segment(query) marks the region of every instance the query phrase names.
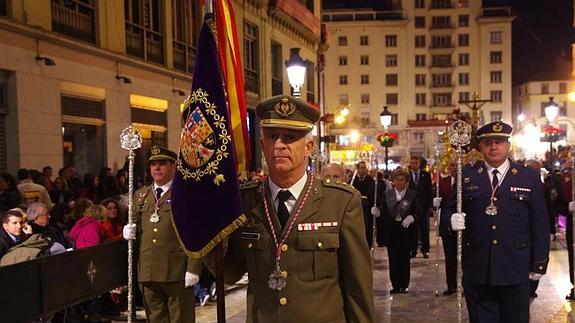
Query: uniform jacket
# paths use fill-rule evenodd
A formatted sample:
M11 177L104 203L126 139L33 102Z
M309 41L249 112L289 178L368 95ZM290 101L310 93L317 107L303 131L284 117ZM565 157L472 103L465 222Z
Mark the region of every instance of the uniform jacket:
M265 192L270 217L276 232L281 230L270 195L268 185L257 182L247 184L241 189L244 211L249 220L229 238L229 246L225 261L225 275L227 284L235 282L247 271L249 276L247 295L247 322L315 322L374 322L374 313L371 262L365 234L363 215L359 192L344 183L315 178L312 185L310 175L287 223L292 220L310 186L309 196L282 249L280 267L287 275L287 284L282 291L273 290L268 287L268 277L275 269L275 248L262 197Z
M136 221L138 229L137 241L139 242L139 256L138 277L140 282L146 282L150 281L159 282L172 282L184 280L186 271L199 275L201 271L201 260L193 259L185 254L183 249L176 235L172 220L171 205L171 189L164 193L159 202L161 205L158 212L161 220L157 223L150 223L150 216L154 213L155 207L155 203L154 192L151 192L152 184L139 190L135 193L136 209Z
M8 252L8 250L15 246L24 240L25 240L26 236L26 235L22 234L21 238L21 241L15 242L10 236L4 229L5 228L0 228L0 258L2 258L2 256Z
M354 188L358 190L361 194L363 207L366 214L370 214L370 210L373 205L374 207L374 198L375 184L374 179L367 175L362 179L357 175L352 184Z
M432 207L432 200L434 192L431 179L431 175L427 172L422 170L419 171L419 178L417 184L413 181L413 173L410 169L409 174L409 188L417 191L417 198L420 208L420 215L427 215L428 210Z
M466 213L463 250L464 254L464 279L480 284L509 285L527 283L529 272L545 274L548 262L549 246L549 223L545 201L539 175L534 170L510 161L510 166L496 194L497 216L487 216L484 209L490 204L491 184L484 161L464 169L462 176L463 212ZM451 215L455 210L456 203L453 199L450 207L443 212L441 221L450 222Z
M416 190L411 189L407 189L401 201L397 201L397 198L395 189L385 191L386 208L384 208L383 216L389 219L389 221L394 222L397 215L398 215L403 219L409 215L412 215L415 221L417 221L417 215L420 211L420 207L416 198L417 194ZM413 223L412 223L410 227L413 227Z

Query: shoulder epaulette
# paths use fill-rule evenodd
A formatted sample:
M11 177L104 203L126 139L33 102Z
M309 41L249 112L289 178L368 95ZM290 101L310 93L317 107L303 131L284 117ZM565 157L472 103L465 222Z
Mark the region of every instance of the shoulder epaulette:
M257 179L253 180L250 180L245 182L240 185L240 190L246 190L257 189L262 183L262 181Z
M353 194L356 190L353 186L344 181L339 180L335 180L328 178L322 180L322 182L324 186L337 188L348 192Z

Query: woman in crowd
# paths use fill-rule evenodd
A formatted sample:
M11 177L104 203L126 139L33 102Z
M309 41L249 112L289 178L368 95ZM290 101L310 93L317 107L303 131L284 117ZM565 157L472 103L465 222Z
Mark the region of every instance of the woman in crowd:
M415 228L413 224L419 207L416 201L416 191L408 188L409 180L409 174L404 169L396 169L392 174L394 188L385 192L385 200L386 204L383 208L383 212L382 216L386 217L389 224L386 228L387 244L389 263L389 272L392 288L389 294L402 293L407 293L410 279L410 257L411 231Z
M97 176L92 175L94 174L87 173L84 177L84 182L83 186L80 191L80 197L86 198L90 200L94 203L99 203L98 195L98 191L100 182L100 178Z
M21 202L21 193L18 191L16 183L13 176L7 173L0 173L0 211L6 211L18 207Z
M104 218L106 214L106 208L101 205L91 205L85 210L84 215L76 223L70 232L70 236L75 242L76 249L80 249L94 246L103 242L103 233L102 231L101 222Z
M123 218L120 214L120 207L118 201L112 198L107 198L100 204L105 207L107 211L105 220L102 223L102 228L104 236L105 241L109 241L122 240L122 231L124 223Z
M54 181L53 189L49 192L50 196L52 202L56 204L60 203L64 203L70 201L71 197L69 193L66 180L62 177L57 177Z

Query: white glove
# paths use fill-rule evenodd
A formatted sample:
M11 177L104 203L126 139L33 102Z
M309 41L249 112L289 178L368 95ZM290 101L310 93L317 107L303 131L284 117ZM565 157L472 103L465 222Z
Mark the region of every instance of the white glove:
M529 279L533 281L538 281L543 275L538 273L530 272L529 275Z
M401 224L404 228L408 228L415 220L413 216L411 215L409 215L405 217Z
M192 286L198 283L199 281L199 276L195 274L190 272L186 272L185 275L184 287L187 288Z
M126 240L133 240L136 238L136 234L137 228L136 224L126 224L123 228L123 238Z
M456 231L460 231L465 229L465 218L466 214L464 213L453 213L451 217L451 224L452 230Z
M435 208L439 208L441 204L442 200L442 198L440 197L436 197L434 198L433 199L433 207Z
M379 217L380 215L380 211L378 207L374 206L371 209L371 214L376 217Z
M571 201L570 203L569 201L568 209L570 212L574 212L575 210L575 201Z

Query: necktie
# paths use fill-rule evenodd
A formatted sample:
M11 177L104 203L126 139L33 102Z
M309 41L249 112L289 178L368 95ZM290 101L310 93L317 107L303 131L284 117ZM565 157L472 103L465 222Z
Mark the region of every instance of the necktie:
M158 188L157 187L155 191L156 193L156 199L158 200L160 199L163 192L163 189L159 187Z
M290 190L283 190L279 192L278 193L278 201L279 199L278 208L278 218L282 226L283 227L286 223L290 215L285 203L292 195L289 191Z
M492 188L495 188L497 186L499 182L497 174L499 173L497 169L494 169L492 172L493 177L492 182Z

